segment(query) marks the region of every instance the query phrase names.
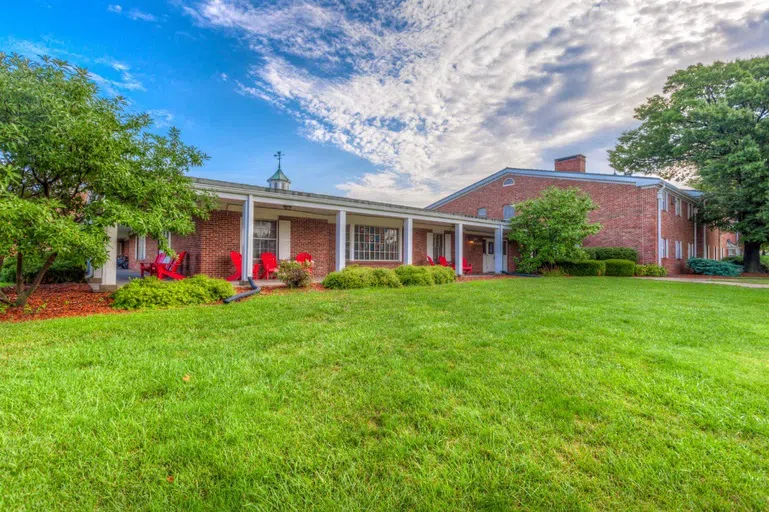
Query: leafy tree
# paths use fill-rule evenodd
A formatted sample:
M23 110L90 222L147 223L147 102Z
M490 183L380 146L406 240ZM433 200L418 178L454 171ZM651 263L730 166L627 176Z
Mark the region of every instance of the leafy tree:
M516 215L510 219L510 240L518 243L521 255L516 261L518 269L523 272L535 272L544 266L553 266L558 260L583 259L587 256L581 245L585 238L598 232L601 227L599 223L589 223L587 217L590 211L596 210L597 206L588 195L577 188L564 189L555 187L549 187L541 193L538 198L530 199L516 205Z
M609 152L610 161L615 168L627 173L655 173L665 178L687 182L704 193L699 205L699 220L711 225L740 233L745 246L744 271L757 273L760 268L759 254L762 244L769 242L769 56L708 65L699 64L676 72L668 78L661 95L654 96L636 110L635 117L641 121L641 126L622 135L616 148Z
M134 115L127 112L125 99L101 97L86 69L69 66L66 62L45 57L38 61L0 53L0 266L6 257L15 257L19 271L26 256L45 262L30 286L25 287L18 272L15 305L24 305L58 256L102 265L107 259L106 227L122 223L138 234L156 238L163 249L168 250L165 232L184 234L194 231L194 216L205 216L213 204L210 196L196 191L186 173L189 168L202 165L207 156L194 147L183 144L178 130L172 128L166 137L146 132L152 121L147 114ZM10 298L0 292L0 302L11 303Z

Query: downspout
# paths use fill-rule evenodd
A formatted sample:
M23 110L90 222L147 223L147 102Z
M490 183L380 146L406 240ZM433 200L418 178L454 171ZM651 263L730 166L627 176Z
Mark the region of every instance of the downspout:
M662 218L661 218L663 199L664 201L664 195L663 191L664 187L659 189L657 196L658 201L657 216L657 257L658 265L662 266Z

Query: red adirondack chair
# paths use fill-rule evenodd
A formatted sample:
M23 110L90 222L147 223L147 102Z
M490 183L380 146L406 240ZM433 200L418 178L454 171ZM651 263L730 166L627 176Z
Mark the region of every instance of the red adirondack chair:
M158 278L162 280L165 277L169 277L176 280L180 280L185 278L185 276L179 273L178 270L186 255L187 251L180 251L171 263L158 265L157 274Z
M438 260L440 265L445 267L452 266L454 266L448 263L445 257L446 256L440 256Z
M472 265L468 264L465 258L463 256L462 261L462 268L463 274L468 274L472 272ZM451 267L455 269L455 265L453 262L451 266Z
M435 266L434 260L430 256L426 256L427 260L430 266Z
M274 253L268 252L261 253L262 277L268 279L276 273L278 266L276 257Z
M307 265L307 269L310 274L312 274L313 268L312 263L313 265L313 260L311 254L306 252L300 252L296 257L296 261L304 265Z
M233 264L236 268L236 272L226 278L229 281L237 281L242 279L242 254L236 251L230 251L230 257ZM258 278L259 272L259 263L254 263L252 273L253 277Z
M164 252L159 252L154 261L152 262L140 262L140 274L143 278L146 271L150 276L157 275L158 266L162 264L166 256Z

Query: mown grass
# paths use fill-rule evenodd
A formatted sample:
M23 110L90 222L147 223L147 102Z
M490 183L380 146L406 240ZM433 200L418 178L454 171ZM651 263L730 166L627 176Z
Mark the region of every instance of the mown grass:
M629 279L509 279L455 284L440 287L274 295L233 305L0 325L0 509L332 509L648 509L769 509L769 294L766 290Z

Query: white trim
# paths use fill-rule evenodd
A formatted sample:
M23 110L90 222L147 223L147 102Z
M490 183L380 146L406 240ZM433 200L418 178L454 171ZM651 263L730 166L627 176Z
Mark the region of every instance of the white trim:
M409 265L413 264L413 218L405 218L404 221L403 235L404 245L404 252L403 254L404 264Z
M458 277L463 275L462 263L463 259L463 224L458 222L455 226L455 241L454 239L455 247L455 272Z
M335 257L336 261L335 270L340 271L345 268L346 230L346 216L347 212L344 210L338 210L336 216L336 238ZM353 257L353 243L351 239L350 246L350 256Z
M494 266L494 270L495 274L501 274L503 269L503 230L501 226L495 230L495 243Z
M242 267L241 276L249 277L253 278L253 258L254 225L254 205L252 196L248 196L244 204L244 210L242 216L244 224L245 237L244 238L244 247L242 251L243 269Z
M291 222L288 220L279 220L277 225L278 231L277 256L279 260L289 260L291 257Z
M433 254L434 250L434 233L430 232L426 232L426 255L435 261L435 258Z

